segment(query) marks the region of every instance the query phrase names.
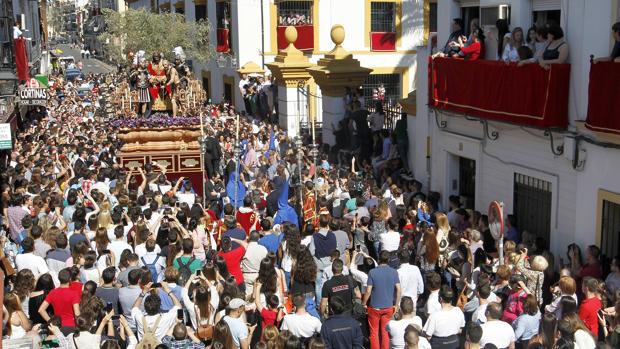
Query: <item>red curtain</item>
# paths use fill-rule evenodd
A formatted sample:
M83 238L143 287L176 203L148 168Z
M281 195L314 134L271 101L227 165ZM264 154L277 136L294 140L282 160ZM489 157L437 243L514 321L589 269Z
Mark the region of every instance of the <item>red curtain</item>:
M536 64L529 64L519 67L515 64L507 64L503 62L482 60L475 61L447 58L430 59L429 74L429 106L482 118L542 128L566 128L568 121L568 104L570 64L554 64L548 71Z
M19 80L24 81L29 81L29 73L28 60L26 48L26 40L22 38L14 39L15 47L15 57L17 72L17 76Z
M589 83L587 120L585 125L590 129L595 131L620 134L620 118L618 114L620 110L620 64L611 62L602 62L591 65Z
M370 32L371 40L371 51L396 51L396 33L392 32Z
M217 44L216 51L219 52L226 53L230 51L229 40L229 30L224 28L217 28Z
M294 44L297 49L302 50L314 50L314 29L313 25L301 25L294 27L297 29L298 37ZM288 26L277 26L277 35L278 49L280 50L284 49L288 47L288 43L285 37L285 31Z

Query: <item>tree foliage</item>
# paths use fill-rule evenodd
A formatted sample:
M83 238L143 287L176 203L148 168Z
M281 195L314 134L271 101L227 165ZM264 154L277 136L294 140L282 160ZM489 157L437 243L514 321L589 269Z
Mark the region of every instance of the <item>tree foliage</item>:
M110 44L106 51L112 58L118 61L124 60L128 53L142 50L146 51L146 57L150 57L153 52L163 52L166 59L170 60L173 56L173 51L175 47L181 46L188 58L200 62L207 62L213 55L213 49L210 44L209 35L211 28L209 21L201 19L197 22L186 21L184 15L173 13L155 13L142 9L135 10L129 9L122 13L110 10L102 10L106 25L106 30L99 36L102 41Z

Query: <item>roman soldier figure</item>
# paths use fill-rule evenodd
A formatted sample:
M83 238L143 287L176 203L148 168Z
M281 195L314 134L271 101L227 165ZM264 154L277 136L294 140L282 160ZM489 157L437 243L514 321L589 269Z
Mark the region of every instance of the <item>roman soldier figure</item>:
M149 91L149 74L147 68L146 60L143 58L141 58L138 66L131 72L130 79L134 85L138 93L138 115L146 117L150 116L151 110L151 97Z

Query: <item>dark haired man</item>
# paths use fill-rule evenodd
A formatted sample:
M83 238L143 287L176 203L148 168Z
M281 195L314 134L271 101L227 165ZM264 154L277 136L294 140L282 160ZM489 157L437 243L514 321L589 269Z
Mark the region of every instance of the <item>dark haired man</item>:
M465 325L465 320L464 315L460 308L452 306L451 302L455 294L449 286L444 285L439 292L439 296L442 308L430 314L424 326L423 330L426 336L430 338L430 342L433 347L450 348L457 348L459 344L459 339L457 335L460 334L461 330Z
M321 323L319 319L309 314L306 310L306 303L305 296L302 294L298 293L293 295L292 301L295 308L295 312L284 316L281 327L281 330L287 330L292 334L300 338L309 338L316 334L321 332Z
M176 258L173 262L173 267L181 272L184 266L188 265L191 274L193 274L202 267L202 262L194 257L193 252L194 245L193 244L193 239L187 238L182 240L182 249L183 253L181 257Z
M175 305L168 311L161 314L161 300L159 295L151 293L151 289L152 283L147 284L133 305L131 314L134 319L137 328L138 338L142 338L144 334L144 323L150 329L154 330L155 336L161 341L170 327L176 323L177 317L177 310L182 307L180 302L165 282L161 282L161 287L172 300ZM146 315L139 309L144 299L144 308Z
M130 327L134 330L136 329L135 319L131 316L131 311L132 307L136 300L142 292L142 291L139 285L140 275L141 277L142 270L138 268L131 270L128 274L128 285L124 286L119 289L119 301L125 317Z
M39 276L49 272L49 269L47 264L43 258L34 254L34 249L35 241L31 237L27 237L22 241L21 246L24 252L15 256L15 264L18 271L26 269L30 269L34 275L36 280Z
M226 230L221 237L222 239L226 236L232 239L245 240L247 236L244 230L238 227L237 221L235 217L231 215L226 215L224 218L224 225ZM240 246L237 242L233 242L232 247L234 250ZM220 243L220 241L217 242Z
M514 331L511 325L501 320L503 310L501 303L496 302L492 302L488 304L485 314L487 322L481 325L482 331L482 337L480 341L480 345L484 346L490 343L499 348L507 348L514 349L516 340Z
M281 237L273 232L272 227L273 226L271 218L266 218L261 221L262 234L264 235L259 239L258 243L266 248L268 252L277 253Z
M63 329L63 333L68 334L76 326L75 317L80 316L80 311L79 306L81 294L70 288L71 276L71 272L69 268L64 268L58 274L58 278L60 285L56 288L50 291L41 305L38 310L38 312L47 323L50 319L47 309L51 304L55 315L60 316Z
M320 332L321 337L326 344L326 348L346 348L359 349L363 348L363 336L359 322L353 319L346 311L346 302L342 300L339 296L333 296L329 301L330 317L322 324Z
M95 295L99 297L103 300L104 304L110 304L111 302L115 315L119 312L120 307L119 298L119 289L115 286L114 282L116 281L116 267L109 267L104 269L101 275L102 282L104 283L95 290Z
M332 263L331 269L334 275L322 285L322 296L320 304L320 310L322 315L327 315L328 305L332 298L337 297L343 302L345 308L343 312L350 315L353 307L353 303L356 299L361 301L361 294L356 284L351 277L347 275L343 275L344 263L339 259L335 259Z
M330 219L329 215L320 215L319 222L320 227L318 231L312 235L312 239L308 247L315 260L317 267L317 275L315 288L315 292L317 300L317 303L320 303L322 287L322 281L321 277L325 268L329 267L331 263L331 255L333 251L337 249L337 239L333 232L329 230Z
M400 264L397 271L398 273L402 291L402 297L406 296L411 298L413 302L415 312L415 306L417 302L418 296L424 292L424 282L420 271L418 267L409 263L411 257L410 252L406 249L401 249L398 253Z
M232 239L226 235L222 240L221 245L221 249L218 255L224 258L229 272L235 279L240 290L245 292L245 286L243 273L241 269L241 262L246 252L246 249L248 245L244 240ZM233 243L236 243L241 246L237 248L233 248Z
M368 305L368 317L371 349L385 348L389 347L389 337L386 328L388 322L399 307L401 292L400 281L396 270L388 266L390 256L390 252L383 250L379 256L379 266L371 270L368 275L367 288L362 303Z

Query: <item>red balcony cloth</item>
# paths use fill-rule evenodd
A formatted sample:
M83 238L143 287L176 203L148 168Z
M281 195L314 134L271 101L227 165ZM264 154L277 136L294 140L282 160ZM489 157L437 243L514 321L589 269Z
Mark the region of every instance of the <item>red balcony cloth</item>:
M226 53L230 51L229 40L229 29L221 28L217 28L217 42L216 51L219 52Z
M371 42L371 51L396 51L396 33L392 32L370 32Z
M302 50L314 50L314 25L301 25L294 27L297 29L298 37L294 45L297 49ZM278 50L284 49L289 45L285 37L285 31L288 26L277 26L277 36Z
M620 109L620 64L611 62L599 62L601 63L592 64L590 70L588 101L588 110L586 123L586 127L594 131L618 134L620 134L620 119L618 116Z
M570 64L554 64L548 71L536 64L529 64L519 67L514 64L508 65L503 62L482 60L472 61L448 58L429 59L429 106L481 118L541 128L566 128L568 121L568 104L570 69Z
M26 40L22 38L14 39L15 49L15 60L17 71L17 78L22 81L29 81L29 70L27 53L26 48Z

